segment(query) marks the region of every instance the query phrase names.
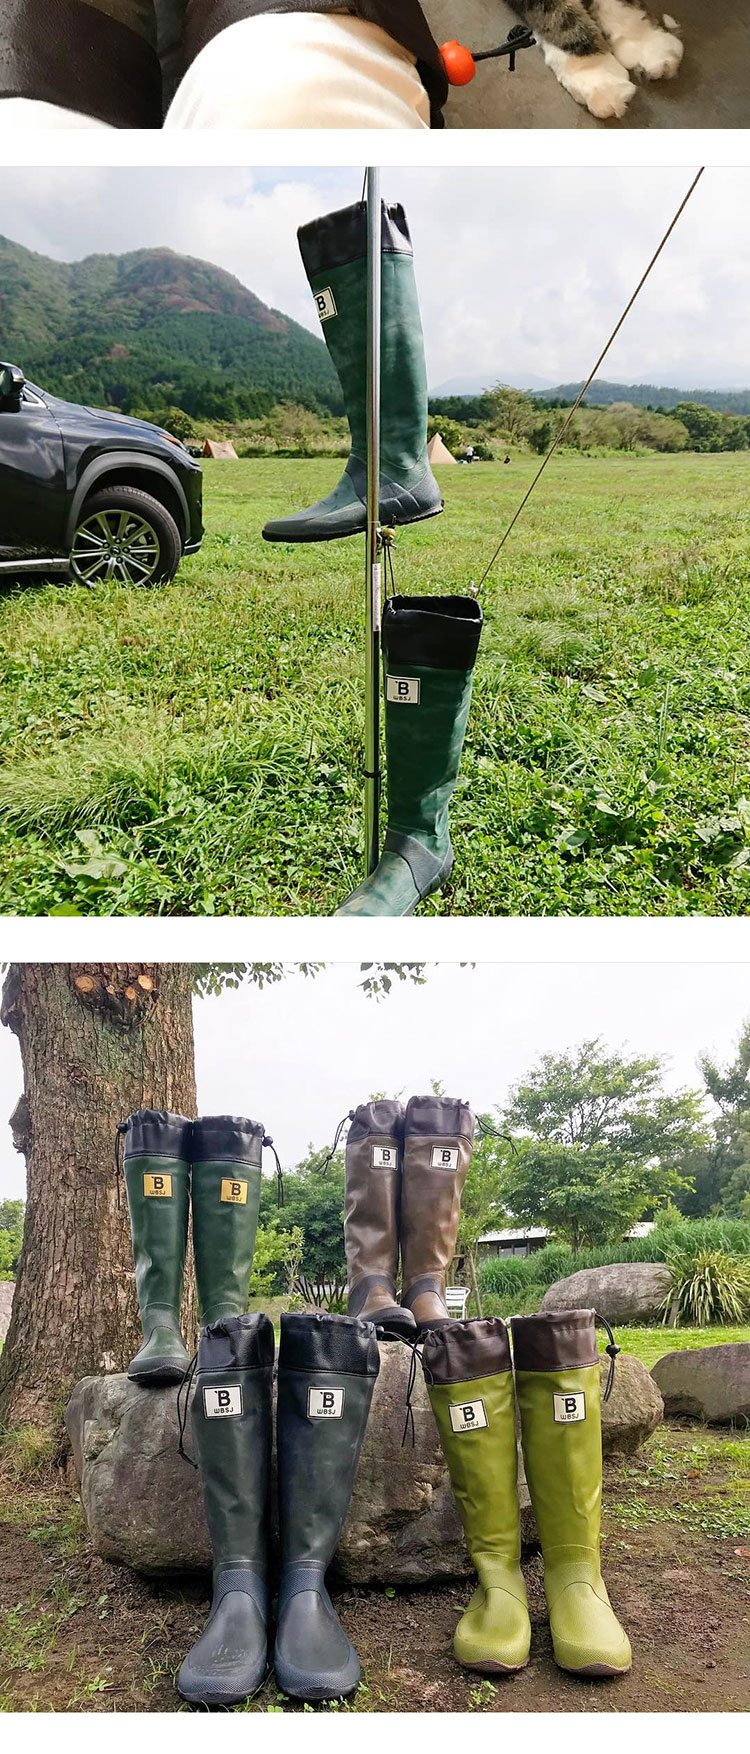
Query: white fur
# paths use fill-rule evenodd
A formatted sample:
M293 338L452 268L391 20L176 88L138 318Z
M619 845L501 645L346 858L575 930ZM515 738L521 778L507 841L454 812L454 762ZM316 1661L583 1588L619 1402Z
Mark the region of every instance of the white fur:
M611 44L614 55L626 70L652 80L676 77L683 55L683 46L675 32L674 20L669 19L669 29L661 28L638 6L627 4L622 0L597 0L596 13L600 26Z
M559 81L575 100L599 119L622 117L636 90L620 60L612 54L598 54L586 56L574 56L538 38L547 65L551 67Z

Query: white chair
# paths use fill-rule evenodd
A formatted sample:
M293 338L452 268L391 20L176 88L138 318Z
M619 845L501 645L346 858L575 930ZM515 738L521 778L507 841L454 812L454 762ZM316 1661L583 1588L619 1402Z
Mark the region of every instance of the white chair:
M446 1306L450 1314L460 1320L466 1319L466 1314L471 1288L459 1286L451 1286L446 1289Z

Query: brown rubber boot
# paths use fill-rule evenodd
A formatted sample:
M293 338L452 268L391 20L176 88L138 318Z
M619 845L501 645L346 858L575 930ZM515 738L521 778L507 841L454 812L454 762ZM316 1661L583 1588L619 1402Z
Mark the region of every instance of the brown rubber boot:
M421 1334L450 1319L445 1302L445 1277L454 1255L460 1216L461 1195L471 1159L476 1118L470 1108L460 1101L431 1095L411 1098L407 1105L404 1124L403 1187L401 1208L402 1306L412 1311Z
M346 1145L346 1192L344 1229L348 1274L348 1315L374 1322L381 1337L417 1334L413 1314L398 1306L396 1288L402 1173L403 1108L398 1101L382 1100L358 1106L351 1124Z

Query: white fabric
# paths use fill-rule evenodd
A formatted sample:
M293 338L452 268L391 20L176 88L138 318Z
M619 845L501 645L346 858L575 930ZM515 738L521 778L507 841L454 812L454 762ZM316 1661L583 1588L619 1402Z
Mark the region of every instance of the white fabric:
M43 129L105 128L109 125L98 119L41 101L21 98L0 98L0 130Z
M293 13L260 15L240 21L217 35L198 55L183 80L164 123L168 129L265 129L430 128L429 100L412 57L377 26L348 15Z

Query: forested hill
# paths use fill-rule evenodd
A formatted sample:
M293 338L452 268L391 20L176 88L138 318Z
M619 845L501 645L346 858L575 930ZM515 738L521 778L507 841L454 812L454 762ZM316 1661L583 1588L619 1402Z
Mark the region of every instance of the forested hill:
M626 403L636 407L672 409L683 403L693 403L716 411L750 416L750 388L738 391L693 389L689 390L646 384L614 383L595 378L584 399L588 405L607 406ZM564 384L542 391L528 391L532 397L553 405L557 403L568 405L574 403L583 386L583 380L574 383Z
M323 341L280 312L268 308L234 276L210 264L163 249L143 250L124 255L96 255L72 264L58 263L0 236L0 358L19 365L30 379L62 397L129 410L145 405L177 405L195 417L231 420L264 414L279 401L296 401L311 409L342 411L340 388Z

